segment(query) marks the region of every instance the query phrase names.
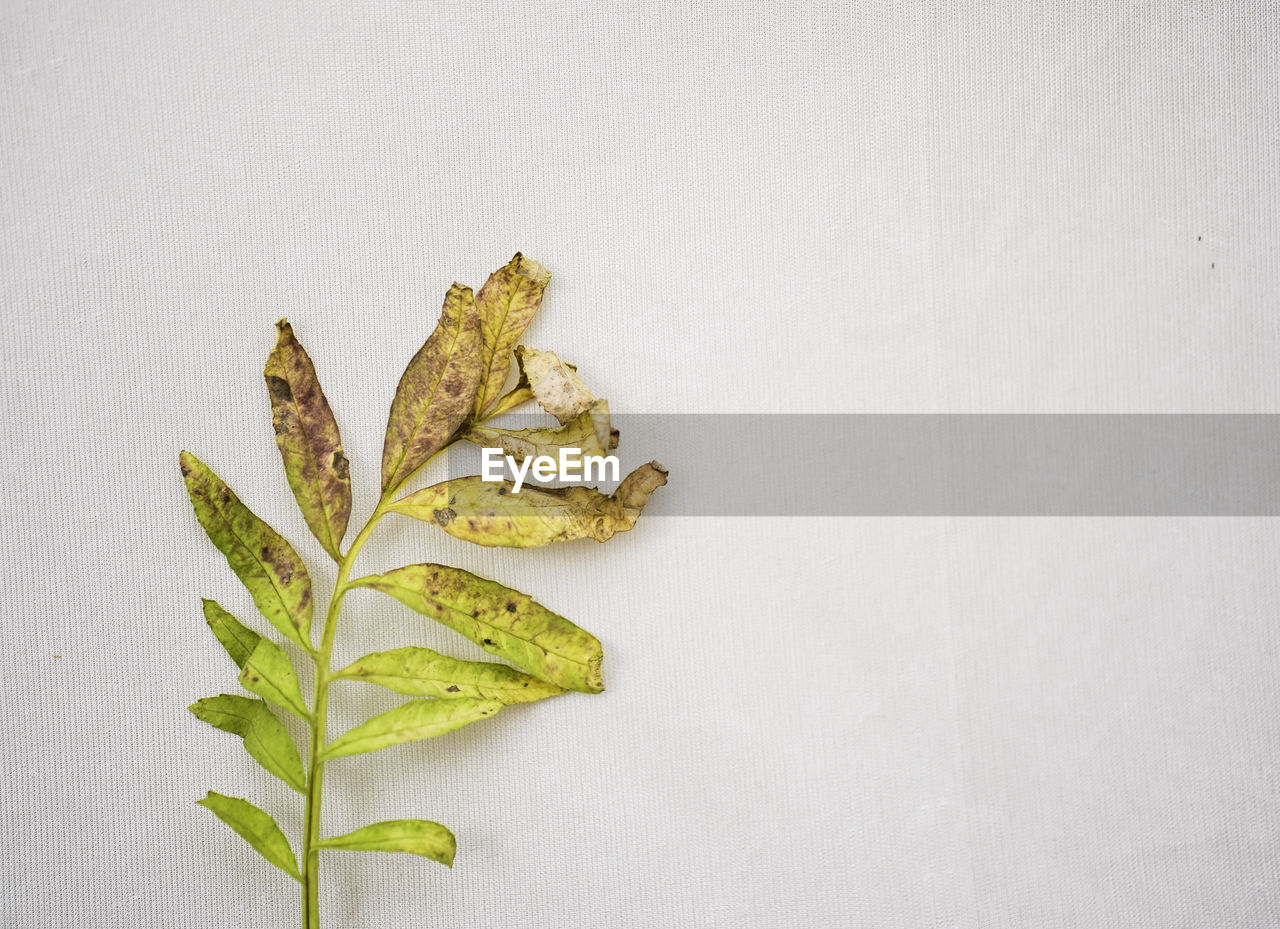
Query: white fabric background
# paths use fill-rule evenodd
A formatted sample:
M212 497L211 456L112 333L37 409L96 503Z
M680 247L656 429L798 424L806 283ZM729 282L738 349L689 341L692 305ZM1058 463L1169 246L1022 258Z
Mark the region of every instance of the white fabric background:
M639 412L1274 412L1279 410L1277 9L1271 3L825 4L88 2L0 4L4 482L0 494L4 565L0 923L11 927L296 925L295 889L193 802L208 788L250 796L297 830L293 796L184 706L236 683L198 613L202 594L250 619L252 604L193 520L175 464L180 447L199 453L308 556L322 585L333 579L289 497L274 447L260 367L285 314L316 361L352 455L359 518L372 509L385 410L403 365L428 332L451 279L475 284L520 248L556 274L529 341L569 357L617 410ZM443 739L331 765L325 822L333 832L400 815L442 820L461 840L453 871L407 856L329 856L324 908L333 927L1256 927L1280 922L1278 526L1266 519L680 519L680 473L637 529L608 543L523 553L472 549L419 525L388 522L362 558L365 571L439 557L520 587L596 632L606 645L608 693L521 708ZM337 658L413 641L466 651L394 602L351 595ZM396 699L352 686L336 698L334 732Z

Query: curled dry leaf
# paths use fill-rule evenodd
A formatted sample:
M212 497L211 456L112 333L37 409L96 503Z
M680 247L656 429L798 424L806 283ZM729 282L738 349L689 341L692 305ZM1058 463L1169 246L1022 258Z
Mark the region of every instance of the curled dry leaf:
M667 471L653 461L630 473L610 496L588 487L546 488L525 484L519 494L513 493L512 481L486 482L475 476L442 482L407 496L390 506L392 511L438 525L454 537L480 545L527 548L590 537L602 542L634 526L650 494L667 481Z
M510 262L490 276L475 298L482 334L482 370L473 410L479 416L497 402L510 370L512 350L539 308L550 273L538 263L517 253Z
M295 337L289 323L283 319L277 323L278 338L265 366L264 373L271 400L276 441L282 457L288 483L308 526L327 553L336 561L340 559L340 545L348 523L352 501L348 460L344 453L337 423L317 377L311 359Z
M350 583L379 590L401 601L409 607L448 626L492 654L504 658L538 678L565 689L593 693L604 690L601 673L602 648L595 636L519 592L461 569L437 564L409 565L383 574L365 577Z
M311 653L309 634L313 610L311 582L303 562L289 543L244 505L230 488L193 454L183 451L180 456L180 466L197 519L251 594L259 610L280 632Z
M384 444L382 464L382 488L385 493L400 486L433 455L443 447L469 414L481 377L481 331L471 288L455 283L447 293L438 326L409 364L401 378L391 407Z
M561 426L554 428L535 428L516 430L480 426L471 428L466 435L467 440L483 447L497 447L520 463L526 458L543 455L557 458L561 447L579 448L583 456L602 456L617 447L618 431L610 427L607 401L597 400L589 411L583 413Z

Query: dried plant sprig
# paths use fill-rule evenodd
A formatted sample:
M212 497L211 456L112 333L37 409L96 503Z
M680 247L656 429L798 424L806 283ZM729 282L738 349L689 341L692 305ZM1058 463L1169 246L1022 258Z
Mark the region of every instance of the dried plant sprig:
M441 735L488 717L512 704L533 702L570 691L602 692L602 648L595 636L518 591L460 569L438 564L415 564L352 580L354 562L382 517L393 512L435 524L451 535L480 545L525 548L588 537L601 541L633 527L650 493L666 482L666 471L654 461L632 472L610 496L590 488L528 487L517 496L508 482L455 479L397 498L407 481L440 451L463 438L523 458L570 446L598 455L617 445L606 402L592 394L571 364L517 344L540 304L551 275L537 263L518 254L476 293L456 282L448 291L438 325L404 371L391 406L382 456L381 496L372 514L344 552L342 546L352 508L350 469L335 419L309 357L285 319L277 324L277 342L264 367L277 443L287 480L308 527L338 568L335 585L319 630L319 646L313 644L313 588L304 561L288 542L252 512L214 472L187 450L180 454L181 470L198 520L248 590L259 612L315 665L315 689L308 707L286 648L246 626L213 600L204 600L204 619L239 669L239 684L254 697L226 694L199 700L189 708L199 719L241 738L250 756L304 797L300 860L275 819L246 800L211 791L201 802L273 864L301 884L302 927L320 929L320 850L407 852L452 866L457 844L452 833L439 823L411 818L375 823L341 836L321 837L324 766L335 759ZM380 591L447 626L510 664L456 659L414 644L364 656L336 671L331 662L344 597L356 587ZM369 682L413 699L330 740L326 729L331 686L336 681ZM532 399L557 418L559 427L510 431L487 422ZM305 761L272 706L306 721L310 734ZM503 394L514 349L519 371L517 386Z

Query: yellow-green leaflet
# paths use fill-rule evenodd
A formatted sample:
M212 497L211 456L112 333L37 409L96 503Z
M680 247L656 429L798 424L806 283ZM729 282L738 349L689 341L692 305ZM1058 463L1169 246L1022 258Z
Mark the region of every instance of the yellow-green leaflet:
M325 550L335 561L340 559L340 545L348 523L352 502L348 460L344 453L337 423L317 377L311 359L295 337L287 319L277 322L278 340L265 365L264 374L270 394L276 440L291 490L310 529Z
M449 829L435 822L423 820L403 819L376 823L363 827L345 835L322 840L315 845L321 848L355 851L405 852L426 857L451 867L456 853L456 841Z
M198 520L251 594L259 610L279 631L310 653L309 633L313 609L311 582L303 562L288 542L245 506L228 486L193 454L183 451L180 456L181 470Z
M240 736L248 753L268 770L300 793L305 791L305 777L297 748L279 721L263 701L237 695L222 694L216 697L202 698L188 708L198 718L221 730Z
M203 609L206 622L238 667L242 668L261 640L261 636L244 626L231 614L214 601L209 599L202 599Z
M528 457L543 455L558 459L560 447L579 448L583 456L602 456L617 447L618 431L610 426L607 401L597 400L590 409L557 428L535 428L516 430L479 426L471 428L465 435L468 440L483 447L498 447L519 463Z
M519 494L514 494L512 481L487 482L474 475L436 484L402 498L389 507L391 511L436 524L455 537L478 545L527 548L586 538L604 542L617 533L633 528L651 492L666 483L667 472L655 461L636 469L623 480L613 495L607 496L594 489L580 486L553 488L524 484Z
M494 714L504 705L499 701L469 698L446 700L424 699L410 701L388 712L378 715L338 737L322 752L321 759L328 759L370 752L395 745L431 738L442 735Z
M536 262L517 253L508 264L492 273L475 298L482 334L482 369L479 387L475 399L474 410L477 415L481 414L498 399L510 371L512 350L539 308L550 273Z
M596 637L519 592L461 569L435 564L420 564L403 567L384 574L365 577L352 582L353 586L364 586L383 591L417 611L447 625L487 651L509 661L538 678L565 689L593 693L604 690L601 673L602 649Z
M242 686L272 703L292 713L305 721L310 719L295 672L288 656L280 646L264 637L259 642L243 666L239 679Z
M245 800L210 791L205 798L196 802L211 811L243 838L268 861L296 880L301 881L296 859L287 839L271 816Z
M454 283L446 296L441 316L434 332L410 362L401 378L390 410L382 459L382 488L384 492L399 486L444 445L469 414L481 376L480 325L471 288Z
M505 665L488 662L467 661L440 654L424 647L409 646L364 656L333 676L333 678L374 683L405 695L453 699L468 697L497 700L504 704L531 702L562 693L562 689Z

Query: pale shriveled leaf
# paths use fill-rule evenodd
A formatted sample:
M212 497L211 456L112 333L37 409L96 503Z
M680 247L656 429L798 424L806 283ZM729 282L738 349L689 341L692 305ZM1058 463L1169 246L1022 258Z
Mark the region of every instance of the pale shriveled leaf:
M316 847L338 850L361 851L404 852L426 857L451 867L456 853L456 841L449 829L437 823L423 820L406 819L381 822L369 825L342 836L325 839L316 843Z
M340 547L350 514L352 501L348 460L344 453L336 421L316 375L311 359L295 337L289 323L283 319L277 323L278 339L264 369L271 400L276 441L282 456L287 479L309 528L325 550L337 561L341 556Z
M293 666L284 650L277 644L264 638L257 645L243 666L239 681L245 688L306 721L310 719Z
M481 375L480 328L472 290L456 282L448 292L438 325L427 341L410 362L399 383L389 416L382 459L382 488L384 492L400 486L449 440L470 412Z
M337 737L321 754L321 759L328 759L370 752L395 745L436 737L495 714L503 705L500 701L469 698L446 700L423 699L410 701L388 712L379 715Z
M305 791L305 776L297 748L282 725L264 701L236 695L224 694L199 700L188 708L200 719L219 729L241 736L249 754L269 771L301 793Z
M468 697L497 700L504 704L531 702L562 693L560 688L502 664L461 660L421 647L410 646L364 656L333 676L334 678L373 683L405 695L454 699Z
M226 484L195 456L185 451L180 454L181 469L197 518L251 594L259 610L283 634L311 653L309 633L313 610L311 582L303 562L288 542L245 506Z
M476 296L475 300L482 330L482 372L474 406L475 413L479 416L497 401L510 370L512 350L539 308L550 274L538 263L517 253L507 265L492 274Z
M209 599L203 599L203 609L206 621L211 629L238 667L243 667L262 637L242 624L231 614L214 601Z
M651 492L666 483L667 472L655 461L636 469L623 480L613 495L607 496L594 489L580 486L559 488L539 487L526 483L516 495L511 481L489 482L474 476L442 482L407 496L390 506L391 511L436 524L455 537L480 545L525 548L586 538L603 541L634 526Z
M601 671L602 649L596 637L517 591L457 568L434 564L418 564L359 579L352 584L380 590L462 634L487 651L509 661L540 679L565 689L593 693L603 691Z
M196 802L211 811L243 838L268 861L298 881L302 880L295 857L288 840L270 815L245 800L210 791L205 798Z
M598 399L576 373L574 366L562 362L554 352L537 350L520 345L515 351L520 371L522 383L527 383L539 404L563 424L590 410Z
M607 402L598 400L591 410L583 413L558 428L536 428L517 430L478 426L470 429L465 437L478 446L499 448L518 463L529 457L548 456L558 460L561 447L579 449L582 456L604 456L617 446L618 432L610 426Z

